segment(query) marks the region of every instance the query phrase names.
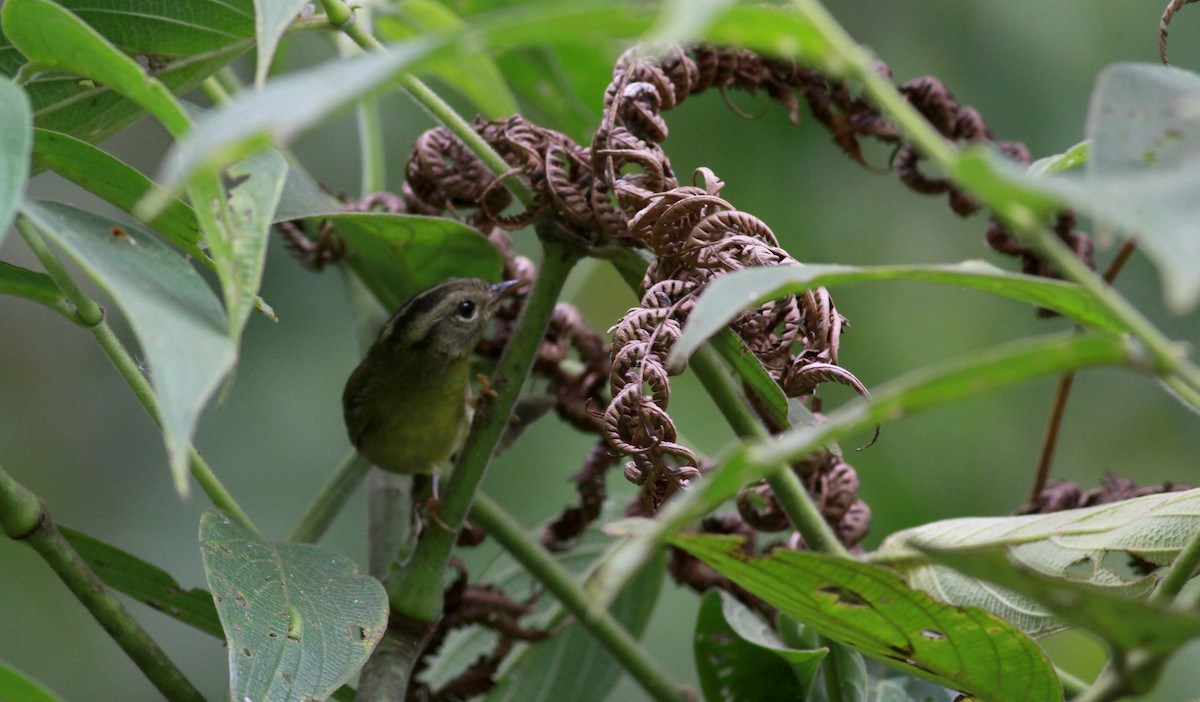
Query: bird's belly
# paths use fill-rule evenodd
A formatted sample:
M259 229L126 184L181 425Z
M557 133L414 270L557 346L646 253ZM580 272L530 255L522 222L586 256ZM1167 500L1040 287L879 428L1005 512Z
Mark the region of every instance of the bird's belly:
M381 469L396 473L432 473L451 456L463 431L466 419L463 403L437 403L449 406L440 411L432 410L421 414L415 419L400 420L394 417L389 419L378 429L363 438L358 450Z

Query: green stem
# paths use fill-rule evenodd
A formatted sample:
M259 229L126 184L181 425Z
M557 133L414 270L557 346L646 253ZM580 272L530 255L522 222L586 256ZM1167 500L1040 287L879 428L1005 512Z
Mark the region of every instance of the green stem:
M368 471L371 464L352 449L343 459L338 467L321 488L299 523L286 538L289 543L314 543L320 539Z
M203 81L200 86L205 95L213 105L222 105L226 104L231 100L232 96L230 92L226 90L225 86L214 76L210 76Z
M1055 672L1062 685L1065 695L1070 696L1078 695L1088 688L1088 683L1059 667L1055 665Z
M1144 345L1155 361L1160 376L1177 375L1194 389L1200 390L1200 369L1188 360L1178 344L1171 340L1095 272L1082 263L1040 220L1032 210L1022 204L1012 202L1006 195L973 189L962 176L964 161L959 150L947 141L899 92L891 81L875 71L871 65L872 55L856 43L817 0L793 0L796 6L828 43L831 49L826 68L835 75L860 81L866 94L879 108L928 159L961 184L1005 222L1013 232L1051 262L1064 277L1077 283L1092 295L1100 305L1125 324ZM1199 399L1195 393L1180 397L1190 402Z
M104 319L104 310L80 289L48 246L34 225L28 219L22 218L17 221L17 229L51 277L75 306L81 323L87 326L121 376L157 426L161 429L160 413L152 387L133 359ZM200 455L192 447L189 454L189 469L213 504L225 511L237 521L253 531L258 531L249 517L215 475Z
M476 411L469 435L460 451L438 511L439 518L454 529L432 528L423 536L411 561L398 578L388 584L389 597L393 610L402 617L422 622L436 622L442 611L442 572L456 540L458 526L463 522L530 369L565 280L580 254L575 247L547 235L542 237L544 253L538 276L523 308L511 341L502 354L490 384L496 396L489 402L485 396Z
M1191 536L1181 551L1173 561L1168 571L1149 598L1150 603L1167 605L1174 601L1185 585L1192 578L1200 564L1200 530Z
M845 557L849 555L795 474L787 464L781 463L767 474L766 479L785 513L813 550ZM769 435L748 407L742 395L722 365L715 349L705 346L692 358L690 366L729 424L741 439L764 439Z
M386 188L386 149L383 134L382 122L377 98L370 97L360 101L356 111L359 133L361 168L361 195L365 196L375 193L383 192Z
M417 77L404 73L397 80L400 86L434 117L445 126L469 148L496 175L504 174L511 168L498 153L471 128L470 124L459 115L439 96ZM353 11L340 0L320 0L331 25L341 31L366 51L384 50L382 44L354 19ZM533 194L523 182L516 178L509 178L504 183L523 204L528 205L533 202Z
M592 634L642 687L651 698L660 702L683 702L686 698L680 688L639 643L605 609L592 606L588 596L567 571L538 544L528 537L520 525L497 504L481 492L476 497L470 513L472 520L476 522L549 591L580 624Z
M73 594L151 682L167 699L203 702L204 698L119 601L110 593L97 576L58 530L41 500L0 467L0 523L9 537L29 544L54 571Z

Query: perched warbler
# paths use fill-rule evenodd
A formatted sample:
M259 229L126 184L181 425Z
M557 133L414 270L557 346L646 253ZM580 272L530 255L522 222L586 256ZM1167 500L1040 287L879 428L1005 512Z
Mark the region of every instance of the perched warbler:
M344 418L350 439L360 454L385 471L406 474L431 474L454 453L469 426L468 407L470 357L499 303L520 281L508 281L492 285L481 279L454 278L419 292L402 305L382 328L374 343L348 380L343 395Z

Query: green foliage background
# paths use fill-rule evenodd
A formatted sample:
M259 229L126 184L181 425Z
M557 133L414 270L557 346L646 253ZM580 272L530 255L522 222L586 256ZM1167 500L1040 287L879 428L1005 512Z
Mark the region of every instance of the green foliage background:
M196 538L203 497L181 504L171 489L161 437L90 337L45 309L8 297L0 299L0 450L6 469L45 499L55 517L160 565L189 587L205 583ZM979 108L998 138L1025 141L1036 158L1061 151L1080 139L1093 77L1113 61L1156 61L1159 2L1110 0L1066 3L909 0L904 3L826 3L851 34L887 61L899 82L925 73L941 78L963 103ZM890 177L864 170L839 153L824 131L807 120L792 128L780 109L740 94L729 97L742 113L766 113L753 121L737 116L710 93L667 115L672 134L665 146L680 174L708 165L727 183L722 196L768 223L800 261L858 264L953 262L988 255L982 241L984 218L961 221L947 211L943 199L915 196ZM340 390L357 357L338 273L305 273L273 242L262 293L280 316L276 325L255 314L247 329L236 382L227 398L206 412L195 444L268 535L283 535L348 447L340 415ZM1008 513L1023 501L1035 465L1054 380L1045 380L936 410L886 428L877 446L851 457L875 516L869 548L891 531L940 518ZM1000 341L1067 326L1062 320L1040 321L1024 306L986 296L892 282L837 290L834 300L852 323L842 346L841 362L869 385L938 359L959 356ZM0 655L70 700L153 700L159 696L31 551L4 539L0 551ZM1148 383L1117 371L1090 371L1077 380L1054 475L1094 486L1107 470L1146 482L1200 482L1193 462L1200 445L1193 418ZM548 420L538 425L491 469L487 490L532 527L554 513L572 494L567 481L592 441ZM134 612L208 696L220 698L225 690L226 653L217 642L134 603ZM335 191L355 192L358 175L353 117L345 116L304 137L295 151L319 180ZM646 637L648 647L682 679L692 681L691 629L699 599L668 585ZM710 454L733 437L690 377L683 379L670 405L687 440ZM598 329L608 328L634 299L606 273L583 265L569 284L575 301ZM1196 319L1168 319L1151 266L1136 256L1118 286L1177 338L1200 338ZM410 142L433 123L400 95L384 98L392 183L397 183ZM145 119L104 147L149 174L170 142L157 124ZM1173 661L1153 700L1181 700L1200 688L1200 648L1194 644ZM324 544L365 562L362 509L356 506L340 518ZM1102 658L1096 645L1076 634L1049 643L1076 673L1092 674ZM1175 20L1172 59L1187 69L1200 67L1192 13L1186 8ZM51 175L35 179L31 195L74 202L96 212L112 211ZM296 67L331 58L333 49L320 37L299 37L286 51L286 65ZM25 266L33 263L15 236L2 257ZM639 690L624 684L609 699L641 699ZM834 390L827 397L832 405L848 398Z

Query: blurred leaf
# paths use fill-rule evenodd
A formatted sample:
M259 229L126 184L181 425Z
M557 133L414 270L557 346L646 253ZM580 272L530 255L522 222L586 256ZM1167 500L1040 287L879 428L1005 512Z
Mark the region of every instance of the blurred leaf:
M152 182L140 172L102 150L67 134L37 128L34 132L33 156L36 164L53 171L125 212L131 212L134 205L152 186ZM147 224L196 259L208 264L210 259L198 247L200 236L195 214L190 206L178 199L173 199L162 215Z
M673 0L664 4L664 11L651 35L650 41L683 44L693 42L702 35L715 20L731 6L735 4L737 0Z
M60 530L83 559L107 586L181 622L213 636L222 637L221 625L209 591L199 588L185 589L165 571L122 550L80 532L60 526Z
M824 67L828 58L834 55L822 31L811 25L806 17L790 9L763 5L736 5L708 24L704 39L714 44L744 47L770 56L794 58L802 62Z
M233 364L236 349L227 335L221 307L209 287L183 257L152 236L133 228L60 204L25 201L21 210L122 308L144 352L160 413L159 420L165 439L177 490L187 495L187 459L190 442L202 408Z
M502 263L498 252L492 244L476 230L453 220L430 217L381 213L344 213L336 212L316 216L331 221L338 235L343 238L353 255L348 263L387 309L394 310L411 295L449 277L478 277L497 282Z
M389 81L440 51L487 46L498 48L555 42L588 41L625 37L644 29L650 20L645 8L636 4L588 2L515 7L490 17L487 25L467 33L453 32L392 45L388 51L375 52L321 65L271 82L260 92L239 94L228 104L199 120L194 131L174 146L167 156L160 181L161 190L148 196L138 207L139 216L146 219L164 205L167 197L180 191L198 171L216 171L265 145L283 146L306 130L363 97L377 93Z
M75 309L66 300L62 292L50 276L0 261L0 293L20 297L51 307L62 313L70 315L69 310Z
M61 0L59 4L71 10L124 52L135 57L148 72L178 94L186 92L253 45L253 21L251 0L226 0L222 2L141 2L132 4L125 0ZM39 127L66 133L91 142L99 142L126 127L142 114L142 108L122 97L101 81L96 84L61 75L41 75L25 86L30 95ZM13 76L26 61L6 37L0 37L0 74ZM4 26L6 34L10 28L7 19Z
M1087 140L1078 143L1063 153L1041 158L1031 164L1027 170L1028 175L1035 177L1048 176L1084 165L1089 162L1091 142Z
M7 702L62 702L59 698L0 659L0 700Z
M706 288L690 317L683 334L671 351L671 363L687 358L709 337L732 321L744 311L789 294L799 295L818 287L832 287L842 284L891 280L907 280L974 289L1052 309L1081 323L1116 332L1125 331L1123 325L1096 302L1093 297L1077 285L1040 277L1009 273L982 261L967 261L959 264L943 265L862 267L835 265L795 265L754 267L732 272L719 278Z
M1169 653L1193 638L1200 637L1200 619L1191 612L1121 597L1081 584L1054 578L1011 562L1001 549L938 549L921 547L926 555L969 576L990 581L1021 593L1045 606L1070 623L1093 632L1119 651L1139 650L1154 656Z
M492 119L508 117L518 112L515 101L506 84L506 79L492 59L481 51L463 52L451 57L434 59L428 63L428 69L475 104L484 116ZM461 32L466 26L450 8L432 0L401 0L390 5L390 12L374 18L375 29L381 39L390 42L398 42L440 32Z
M305 5L312 0L253 0L254 4L255 34L257 50L257 57L255 73L255 84L260 87L264 84L272 64L272 60L281 37Z
M738 537L683 535L672 536L669 542L691 553L754 594L832 640L910 674L995 702L1024 699L1061 700L1061 688L1051 665L1035 642L996 616L979 609L955 607L935 601L926 594L908 589L898 577L883 568L822 554L779 549L764 557L748 557L741 549L743 541Z
M779 426L788 426L788 399L783 391L762 365L762 361L748 349L742 339L731 330L722 330L718 327L712 335L712 345L741 381L755 394L762 406ZM688 356L681 355L677 358L672 358L669 362L677 363ZM693 313L689 319L700 319ZM682 342L682 337L675 345Z
M109 87L133 101L156 116L172 134L177 135L187 130L189 123L187 116L165 85L145 72L134 59L124 54L97 31L66 9L48 0L7 0L0 11L4 31L9 40L29 59L31 66L22 69L34 68L38 71L59 70L78 75Z
M228 206L223 216L206 228L209 247L222 283L226 307L230 318L230 332L236 346L260 288L271 224L288 171L288 164L282 154L272 149L264 149L229 167L227 172L230 179Z
M721 591L710 591L703 599L696 623L694 639L694 655L704 697L709 702L770 701L789 702L807 699L817 672L828 649L798 650L786 647L761 619L732 597Z
M326 213L338 211L343 204L326 192L322 188L302 167L292 163L289 168L272 223L317 216Z
M1179 315L1193 309L1200 296L1200 200L1194 196L1200 189L1200 76L1174 68L1155 65L1117 64L1105 70L1098 80L1090 108L1088 136L1092 143L1087 178L1033 178L1016 173L1005 174L1017 187L1031 188L1091 218L1096 224L1128 238L1135 238L1162 274L1166 306Z
M930 563L917 548L957 549L1003 548L1014 564L1062 580L1081 584L1119 596L1136 597L1149 593L1159 578L1116 566L1132 559L1161 566L1171 563L1193 532L1200 528L1200 490L1146 496L1105 505L1046 514L1009 517L955 519L935 522L892 534L882 543L874 557L896 569L911 585L950 603L979 606L1006 618L1031 635L1045 635L1066 627L1043 606L1023 595L966 577L948 568Z
M0 124L5 125L0 131L0 244L2 244L13 220L29 174L29 159L32 143L32 116L30 103L25 91L10 81L0 77Z
M610 80L616 52L606 47L576 44L515 49L500 56L497 61L511 89L521 100L521 112L532 120L561 132L580 142L588 142L600 121L603 94Z
M357 566L351 559L314 546L270 543L215 510L207 510L201 519L200 538L205 571L228 643L231 699L269 701L325 699L359 670L385 631L388 613L387 596L378 580L359 574Z
M520 654L486 698L487 702L558 702L565 699L574 702L604 702L622 673L622 668L599 642L577 622L573 622L549 640L531 645ZM636 639L640 638L649 622L660 592L665 570L665 558L661 555L631 581L607 610Z

